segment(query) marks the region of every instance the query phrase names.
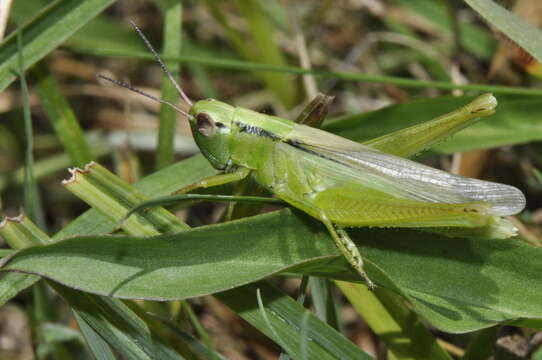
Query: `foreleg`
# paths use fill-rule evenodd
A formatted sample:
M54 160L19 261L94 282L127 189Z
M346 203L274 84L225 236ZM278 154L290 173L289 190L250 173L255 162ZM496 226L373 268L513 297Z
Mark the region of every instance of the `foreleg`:
M183 188L175 192L175 194L182 194L187 193L195 189L200 188L205 188L217 186L241 180L247 177L250 173L250 169L242 167L240 167L234 171L230 173L219 174L205 178Z

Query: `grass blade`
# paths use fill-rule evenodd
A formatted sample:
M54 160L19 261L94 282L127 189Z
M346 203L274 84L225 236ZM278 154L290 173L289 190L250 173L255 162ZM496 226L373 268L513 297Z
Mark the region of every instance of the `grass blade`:
M33 77L36 81L36 89L42 105L52 124L58 137L62 144L66 152L70 157L72 161L72 166L82 166L95 159L94 158L81 128L67 100L62 93L54 75L50 72L45 63L42 62L37 64L32 70Z
M247 321L278 343L282 344L269 328L259 308L256 294L259 289L265 308L267 317L273 328L284 344L291 356L296 359L301 359L305 349L309 359L373 359L368 354L364 352L330 326L320 320L313 314L306 315L308 311L300 304L265 281L260 281L239 288L216 294L217 298L231 308ZM302 345L307 339L306 348Z
M268 14L265 13L260 0L238 0L238 4L248 24L253 41L250 45L242 43L246 50L242 53L250 53L250 58L258 62L283 66L286 64L277 41L274 39L275 31L270 22ZM294 80L284 75L278 75L264 72L260 74L266 84L288 109L296 105L298 88Z
M112 4L115 0L56 0L32 20L19 29L23 36L23 57L25 61L25 70L33 65L62 43L72 34L107 7ZM0 92L15 80L17 65L17 34L13 33L2 42L0 49Z
M156 156L156 168L161 169L171 164L174 159L174 144L173 144L175 133L177 112L169 106L161 104L159 116L160 122L158 134L158 142ZM164 21L163 54L164 57L172 57L179 56L181 51L182 1L169 0L163 5ZM175 87L170 81L166 74L163 74L161 88L162 99L176 104L178 97ZM177 79L180 69L179 62L170 61L166 63L173 76Z
M497 339L499 328L498 326L494 326L480 331L474 335L474 337L468 346L462 360L470 360L485 359L490 358L493 353L493 347Z
M30 111L30 105L29 94L26 80L24 62L22 48L23 40L21 32L19 30L17 33L18 60L20 83L22 96L24 125L26 145L24 166L25 170L24 175L24 208L29 218L44 225L44 218L40 203L39 192L35 181L34 172L33 137L33 126Z
M428 81L399 77L340 71L330 71L318 69L304 69L300 67L276 65L272 64L263 64L255 62L212 58L196 56L181 56L174 58L165 58L165 60L173 60L185 63L195 63L217 68L228 69L233 69L245 71L264 71L295 74L312 74L316 76L328 78L334 78L344 80L374 83L391 84L407 88L432 88L446 90L452 90L457 89L466 91L487 92L498 94L508 94L538 96L542 95L542 90L535 88L482 84L475 84L475 83L463 85L445 81ZM108 49L86 49L73 47L72 50L80 53L98 56L128 57L146 60L152 60L152 56L142 52L121 51Z
M118 223L123 220L130 209L148 199L124 181L96 163L90 163L83 170L79 169L72 170L72 177L63 183L68 190L75 194L107 216L112 221ZM155 235L161 232L175 232L186 230L187 226L180 223L174 215L162 208L154 208L147 211L144 217L135 214L121 224L122 228L130 234L139 235Z
M535 58L538 62L542 62L542 47L539 40L542 36L542 31L524 20L515 14L502 7L491 0L465 0L466 3L472 7L475 11L492 25L503 33Z
M332 283L326 279L318 277L310 277L311 298L314 306L315 312L319 318L337 330L341 330L339 316L337 312L337 308L333 294Z
M404 305L396 295L390 293L385 289L377 288L374 292L368 291L366 286L348 282L336 281L337 285L373 331L386 345L389 350L399 359L418 359L451 360L450 356L439 346L436 339L426 328L415 313Z
M72 166L73 162L72 158L67 153L61 153L46 157L45 157L34 162L34 176L36 180L48 176ZM0 191L4 190L9 186L22 184L24 180L24 167L21 167L13 172L0 177ZM93 149L94 155L99 158L100 158L111 152L110 145L106 142L93 136L89 136L88 142Z
M41 279L39 276L29 274L19 273L14 272L6 274L2 277L2 281L0 281L0 306L2 306L19 294L19 293L33 285Z
M91 351L96 359L110 360L114 360L116 359L111 349L107 343L101 338L99 334L95 332L93 328L75 311L73 311L73 315L85 340Z

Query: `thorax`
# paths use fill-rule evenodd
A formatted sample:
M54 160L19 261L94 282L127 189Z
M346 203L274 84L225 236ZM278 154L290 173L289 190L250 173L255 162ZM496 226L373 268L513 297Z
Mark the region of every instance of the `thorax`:
M276 143L283 141L293 129L295 125L293 122L277 117L259 113L245 108L236 108L234 112L231 131L230 149L232 162L237 165L247 167L254 170L261 170L269 161Z

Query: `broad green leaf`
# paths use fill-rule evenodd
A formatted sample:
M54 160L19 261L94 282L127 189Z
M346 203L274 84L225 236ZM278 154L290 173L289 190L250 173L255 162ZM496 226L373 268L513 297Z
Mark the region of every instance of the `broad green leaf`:
M54 282L49 282L66 300L78 315L80 321L83 321L96 332L122 355L129 359L180 359L179 355L172 351L161 338L152 334L145 323L123 303L117 299L111 299L90 294L86 294L63 286ZM51 243L51 239L24 215L17 218L8 218L0 223L0 234L13 248L24 248L30 246ZM26 286L33 285L28 281L38 281L38 277L33 276L23 280ZM95 343L93 349L97 346L102 347L103 344ZM2 297L6 297L3 292Z
M26 70L62 43L81 27L114 2L114 0L58 0L54 2L21 28L24 46L23 55ZM0 50L0 91L3 90L17 78L17 52L16 33L12 33L1 43Z
M188 298L213 293L248 283L279 272L289 272L324 276L340 280L359 281L342 259L337 257L337 251L320 224L296 212L285 210L233 222L204 227L173 235L164 235L151 238L111 236L81 236L50 245L26 249L12 257L4 269L37 273L65 284L100 294L125 298L142 298L162 300ZM412 230L384 229L355 229L348 232L363 245L361 251L366 257L368 275L380 285L405 296L413 305L416 311L438 328L450 332L463 332L488 327L500 322L520 318L541 318L542 312L539 303L542 285L537 279L542 267L542 250L517 240L480 240L454 239ZM93 270L98 267L109 276L95 278Z
M439 145L435 146L432 150L447 154L455 152L523 143L542 139L542 123L540 119L542 112L542 105L537 98L497 95L498 105L494 114L459 132ZM324 124L325 130L356 141L366 141L406 127L426 121L454 110L474 99L468 96L462 97L444 96L436 98L417 100L397 105L390 106L380 110L341 117Z
M492 0L465 0L475 11L492 25L514 41L526 51L534 57L537 61L542 62L542 47L539 40L542 36L542 30L530 24L518 16L499 5Z

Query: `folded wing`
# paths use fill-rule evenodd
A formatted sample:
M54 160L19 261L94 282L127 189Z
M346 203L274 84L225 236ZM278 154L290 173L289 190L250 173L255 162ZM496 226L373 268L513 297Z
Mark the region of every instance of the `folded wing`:
M414 162L410 160L390 155L324 131L307 126L299 125L289 135L288 144L296 149L319 157L323 160L311 166L319 166L323 176L337 177L343 181L354 182L369 188L389 194L400 199L414 200L426 202L455 204L473 202L485 202L490 206L488 215L502 216L515 214L521 211L525 206L525 198L521 191L512 186L497 183L458 176Z

